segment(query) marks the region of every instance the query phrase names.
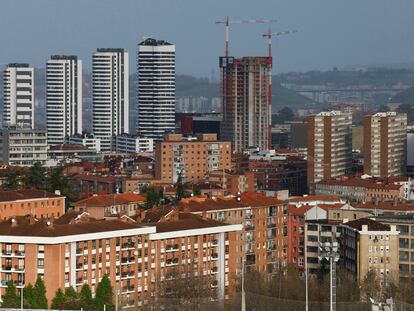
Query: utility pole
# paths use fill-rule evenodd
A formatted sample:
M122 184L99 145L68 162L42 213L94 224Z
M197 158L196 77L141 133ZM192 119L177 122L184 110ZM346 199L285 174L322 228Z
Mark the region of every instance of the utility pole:
M245 294L244 283L244 279L245 263L245 259L243 255L242 264L242 292L241 311L246 311Z
M336 311L336 264L339 259L338 246L338 242L326 242L324 243L320 243L319 248L320 254L322 255L318 256L319 260L325 259L329 261L330 265L330 311Z

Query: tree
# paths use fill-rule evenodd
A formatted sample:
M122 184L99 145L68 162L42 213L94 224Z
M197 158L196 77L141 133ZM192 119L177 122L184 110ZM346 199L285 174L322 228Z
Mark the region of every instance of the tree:
M29 284L25 286L24 291L24 307L29 309L33 308L34 300L34 289L32 285L32 284L29 283Z
M78 293L77 293L73 287L69 287L65 289L65 298L64 309L73 310L80 309L80 302Z
M186 193L184 187L182 180L182 171L180 171L178 175L177 181L175 185L176 187L176 199L179 201L184 197Z
M3 299L2 307L9 308L16 308L20 306L20 300L17 294L15 285L14 285L13 281L9 281Z
M111 285L110 281L107 275L104 275L97 287L96 292L95 298L93 304L93 310L98 311L103 310L105 304L107 311L112 311L114 310L114 306L112 301L113 299L113 289Z
M61 289L59 287L56 292L55 296L52 300L51 307L53 309L63 309L65 306L66 299L65 295Z
M33 304L32 308L39 309L47 309L48 307L48 302L46 296L46 290L45 285L43 279L39 276L38 275L33 291Z
M92 302L93 302L91 289L90 288L88 284L84 284L81 289L80 294L79 292L80 307L84 310L86 311L91 310Z
M74 195L71 189L71 187L69 183L69 179L63 174L63 167L55 167L57 168L52 168L46 181L47 183L47 190L53 194L56 190L60 191L62 195L66 196L67 200L66 201L66 205L69 206L74 200Z
M375 270L371 269L370 269L365 276L363 281L361 285L362 285L361 288L365 295L368 301L369 297L374 299L375 300L379 299L380 287Z
M18 188L19 186L20 175L18 171L14 169L8 169L4 171L5 180L6 178L5 182L2 187L4 191L5 190L14 190Z
M38 189L43 190L46 188L46 174L47 172L40 162L35 162L35 164L29 169L28 174L26 177L26 186L33 187Z
M160 194L158 190L154 187L151 186L146 189L146 208L148 209L159 204L160 198Z
M212 302L217 296L217 291L212 285L218 280L210 275L205 276L202 274L196 275L190 271L184 274L177 269L170 272L165 277L165 281L159 284L159 288L158 297L161 304L165 301L165 305L169 304L167 309L173 311L200 310L204 307Z

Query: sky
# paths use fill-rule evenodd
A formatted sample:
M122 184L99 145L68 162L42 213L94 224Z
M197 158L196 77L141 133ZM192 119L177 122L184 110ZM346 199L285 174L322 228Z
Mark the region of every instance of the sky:
M84 61L84 69L91 71L91 54L98 48L121 47L129 52L131 72L135 72L136 56L136 45L144 37L153 37L166 40L176 44L177 73L209 77L218 74L218 57L224 53L224 27L214 24L215 20L224 19L227 15L234 19L277 19L277 23L266 25L261 24L233 25L230 30L230 54L236 56L267 55L267 42L260 36L271 26L273 31L297 29L298 33L274 39L274 72L318 70L327 70L337 67L360 64L366 65L373 64L414 63L414 0L194 0L0 0L0 64L12 62L27 62L37 67L43 67L51 54L66 54L77 55Z

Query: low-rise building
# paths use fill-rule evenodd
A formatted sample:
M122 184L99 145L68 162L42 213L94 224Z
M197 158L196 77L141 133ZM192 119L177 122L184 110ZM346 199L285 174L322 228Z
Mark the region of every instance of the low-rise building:
M29 214L39 218L55 218L62 216L65 212L65 197L59 194L59 191L55 194L33 189L28 190L20 190L0 191L0 220L4 220L14 216L23 216Z
M225 199L215 198L208 199L204 197L195 197L181 200L178 206L179 210L199 215L204 215L208 218L234 224L242 224L244 229L237 238L236 247L236 266L241 268L241 264L244 260L247 271L255 270L260 272L273 273L280 269L285 269L287 266L287 232L284 232L284 227L286 223L286 204L278 199L267 197L259 193L247 193L238 197ZM237 273L242 273L239 269Z
M70 144L77 145L81 145L89 148L90 149L94 150L99 153L100 151L101 153L101 140L100 138L96 138L93 134L88 134L84 133L86 134L78 134L71 136L70 135L67 139L67 143Z
M147 138L134 135L126 134L121 134L123 135L118 135L114 137L115 151L121 153L132 153L149 152L153 152L154 148L154 140L151 138Z
M50 303L58 288L64 289L73 287L78 293L86 282L95 296L97 285L104 275L108 275L112 286L118 290L118 301L120 308L134 310L149 306L159 294L159 286L168 286L177 271L193 271L195 275L208 275L209 287L216 290L217 298L223 298L234 291L236 236L242 229L242 225L228 225L221 222L181 213L164 221L150 224L139 224L130 219L95 220L84 213L71 212L54 221L46 220L38 220L30 216L13 217L0 223L0 244L1 248L0 295L4 295L8 282L12 280L19 290L30 283L34 284L38 275L44 280L47 298Z
M411 180L407 180L407 178L385 178L387 179L366 177L364 178L348 178L323 180L315 184L315 195L337 195L353 202L388 201L391 201L411 198L412 194L412 187Z
M399 251L399 232L395 225L386 225L368 218L364 218L346 222L337 227L341 237L339 250L340 254L339 265L354 275L361 283L369 271L373 269L380 281L381 286L387 285L389 281L396 283L399 279L399 261L398 257Z
M12 165L29 167L38 162L42 164L45 164L47 160L47 132L43 130L21 127L8 127L0 130L0 162Z
M408 281L412 281L414 278L414 214L403 214L399 215L385 215L371 218L381 223L388 225L395 225L396 229L399 233L398 240L398 252L399 270L399 274L400 280Z
M88 198L79 201L74 204L75 210L81 212L86 212L95 218L99 219L111 217L119 217L124 215L129 216L135 216L136 212L143 204L146 200L145 196L132 193L123 193L121 194L116 194L94 195Z
M55 145L49 146L48 155L48 159L56 161L59 163L66 161L69 161L75 159L79 159L96 160L101 158L97 156L96 150L90 149L88 147L81 145L61 144L63 145Z

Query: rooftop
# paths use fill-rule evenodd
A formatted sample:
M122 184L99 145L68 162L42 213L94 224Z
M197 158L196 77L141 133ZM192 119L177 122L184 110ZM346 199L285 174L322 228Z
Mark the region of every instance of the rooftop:
M74 235L112 231L134 229L145 227L138 224L133 224L119 220L99 220L91 219L88 221L76 223L66 223L59 218L55 222L51 222L45 219L36 219L31 216L20 216L11 218L0 223L0 235L7 236L25 236L48 237L54 237Z
M146 38L146 39L139 43L139 45L150 46L167 46L174 45L168 42L163 40L159 40L151 38Z
M390 231L390 226L381 223L368 218L361 218L356 220L355 220L344 223L344 225L355 229L359 231L363 230L362 229L362 226L367 225L369 231Z
M210 219L206 219L196 215L190 213L186 213L178 212L176 216L171 220L163 221L155 223L157 233L166 232L185 230L198 229L203 228L216 227L226 225L225 223L217 221Z
M100 206L104 207L105 206L109 206L117 204L124 204L132 202L142 202L146 200L145 196L132 193L124 193L120 194L112 194L98 195L90 197L86 199L81 200L75 203L75 206L82 207Z
M251 207L274 206L282 204L284 202L275 198L267 197L263 194L257 193L242 194L240 201L235 198L228 199L224 198L209 199L204 197L198 197L185 199L181 200L178 206L179 210L184 211L195 212L199 212L211 210L217 210L230 209Z
M30 189L26 190L18 190L0 191L0 202L9 202L21 200L39 199L42 198L60 198L64 197L64 196L51 193L48 192L35 189Z

